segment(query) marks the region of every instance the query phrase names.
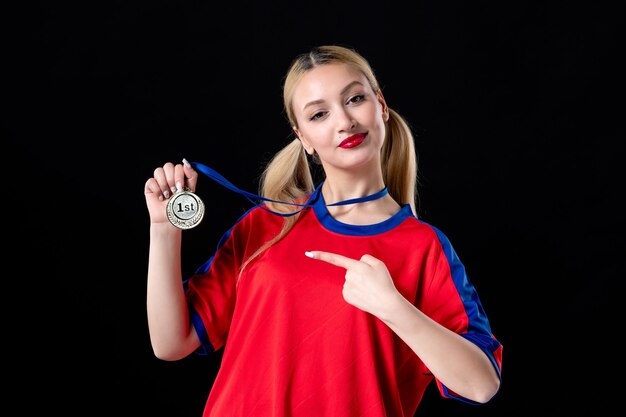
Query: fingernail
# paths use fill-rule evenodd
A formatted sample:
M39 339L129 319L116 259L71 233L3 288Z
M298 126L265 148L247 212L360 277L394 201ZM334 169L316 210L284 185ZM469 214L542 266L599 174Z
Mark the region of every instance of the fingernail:
M184 158L183 157L182 161L184 165L184 166L189 167L191 167L190 163Z
M167 198L169 197L169 190L168 192L167 190L163 192L164 197Z
M180 181L177 181L176 183L176 187L177 191L181 191L182 190L182 186Z
M177 188L173 186L170 187L170 188L173 194L174 193L177 191Z
M314 258L314 256L313 252L305 251L305 254L307 257Z
M160 201L164 201L162 200L164 199L162 195L158 195L160 196L158 197Z

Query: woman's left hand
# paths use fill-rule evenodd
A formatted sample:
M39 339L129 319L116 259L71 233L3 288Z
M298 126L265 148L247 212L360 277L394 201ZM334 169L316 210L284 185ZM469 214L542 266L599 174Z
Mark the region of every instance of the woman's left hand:
M342 293L346 302L362 310L370 313L380 318L397 303L400 294L397 290L386 266L382 261L366 253L358 260L333 253L321 251L311 251L304 254L308 257L326 262L345 269L345 280Z

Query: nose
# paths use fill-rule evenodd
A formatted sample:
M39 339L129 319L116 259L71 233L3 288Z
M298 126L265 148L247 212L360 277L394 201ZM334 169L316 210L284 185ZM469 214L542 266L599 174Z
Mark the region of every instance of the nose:
M349 131L354 129L358 125L354 117L345 109L341 109L338 114L338 125L339 131Z

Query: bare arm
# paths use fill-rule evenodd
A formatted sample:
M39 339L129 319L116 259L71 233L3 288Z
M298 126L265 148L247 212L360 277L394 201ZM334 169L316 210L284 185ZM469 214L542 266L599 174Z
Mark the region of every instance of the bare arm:
M424 314L396 291L397 296L380 305L375 314L395 332L420 358L432 373L447 387L459 395L480 403L484 403L490 400L498 391L500 382L493 365L485 353L473 343L444 327Z
M471 342L441 325L428 317L400 294L395 287L387 269L383 262L369 255L365 255L359 260L351 259L341 255L318 251L307 252L307 256L328 262L346 269L346 279L343 290L344 299L349 303L376 316L389 326L419 357L433 374L449 389L466 398L481 403L489 401L499 389L500 381L495 369L486 354Z
M194 190L198 175L191 167L167 163L163 166L156 169L153 177L146 182L144 193L150 216L150 241L147 286L147 309L149 333L153 351L158 358L166 360L177 360L190 354L201 344L190 320L182 282L181 261L182 231L170 224L165 211L168 197L185 183Z

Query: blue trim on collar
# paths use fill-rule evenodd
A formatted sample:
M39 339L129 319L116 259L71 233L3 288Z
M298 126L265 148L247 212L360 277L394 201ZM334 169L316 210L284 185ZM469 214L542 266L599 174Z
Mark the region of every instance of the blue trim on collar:
M333 218L329 212L325 201L321 192L322 182L318 186L311 195L309 202L312 206L317 218L324 227L329 230L336 233L353 236L368 236L380 234L388 231L396 227L409 217L414 217L412 210L409 204L404 204L398 212L385 221L369 225L354 225L341 222Z

